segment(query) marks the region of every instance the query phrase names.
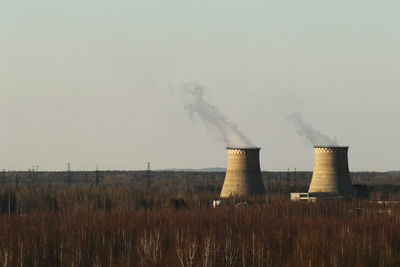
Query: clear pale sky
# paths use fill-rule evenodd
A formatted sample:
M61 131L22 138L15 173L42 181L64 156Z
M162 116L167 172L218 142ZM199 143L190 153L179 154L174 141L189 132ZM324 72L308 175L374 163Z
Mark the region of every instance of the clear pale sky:
M26 170L37 164L40 170L65 170L70 161L74 170L92 170L98 163L101 169L144 169L148 160L154 169L226 167L225 145L216 131L211 131L198 120L192 121L184 108L186 101L181 89L185 83L196 82L206 87L204 97L224 114L256 145L261 147L261 166L263 170L284 170L295 167L299 170L312 170L314 157L312 145L296 133L295 125L286 118L293 112L300 112L304 120L326 135L337 138L339 145L349 145L350 170L400 170L400 121L400 1L354 1L326 1L316 0L294 1L235 1L231 0L207 1L148 0L136 1L83 1L1 0L0 8L0 168Z

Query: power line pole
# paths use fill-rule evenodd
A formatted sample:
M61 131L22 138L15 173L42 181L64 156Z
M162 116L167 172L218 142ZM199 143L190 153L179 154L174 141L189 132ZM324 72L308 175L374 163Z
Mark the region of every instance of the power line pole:
M34 165L32 169L29 169L28 174L28 184L34 184L36 182L35 179L36 181L35 176L35 168Z
M100 173L98 165L97 164L96 171L96 185L97 185L101 182L103 177L102 176Z
M151 186L151 175L150 162L148 162L147 165L146 177L147 179L146 183L147 187L147 191L149 191Z
M67 177L66 181L68 185L69 184L71 183L71 163L67 163L68 168L67 169Z
M39 175L38 168L39 170L39 165L35 165L33 169L34 169L34 176L37 183L39 182Z

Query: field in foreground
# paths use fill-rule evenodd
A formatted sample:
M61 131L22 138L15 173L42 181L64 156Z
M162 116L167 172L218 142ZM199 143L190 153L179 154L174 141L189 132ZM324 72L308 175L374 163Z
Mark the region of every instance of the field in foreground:
M366 201L340 201L309 203L289 201L286 194L271 193L264 199L251 199L248 205L230 205L215 209L210 206L210 201L217 197L216 192L197 191L147 190L133 185L87 185L51 186L47 185L25 186L2 186L0 192L0 265L5 266L400 266L400 207L396 204L382 204Z

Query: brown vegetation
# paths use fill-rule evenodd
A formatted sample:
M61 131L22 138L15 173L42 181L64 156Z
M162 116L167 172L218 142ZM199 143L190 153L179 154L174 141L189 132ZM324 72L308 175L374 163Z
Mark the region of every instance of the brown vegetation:
M400 266L400 206L395 203L381 205L376 202L364 201L322 201L314 203L289 202L287 194L295 185L276 180L266 184L268 194L265 199L249 199L249 205L236 206L233 202L229 205L215 209L210 206L211 201L218 197L219 180L209 177L189 182L183 178L174 182L167 179L154 180L152 188L149 192L145 190L145 181L134 180L129 183L101 185L88 184L56 185L40 184L20 185L6 184L0 188L0 265L7 266ZM372 198L400 199L396 186L371 185Z

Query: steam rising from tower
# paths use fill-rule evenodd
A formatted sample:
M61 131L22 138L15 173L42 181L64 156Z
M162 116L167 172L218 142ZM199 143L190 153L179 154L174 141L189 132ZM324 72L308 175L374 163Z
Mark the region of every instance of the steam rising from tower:
M185 107L189 112L191 116L198 115L205 125L208 127L217 129L221 134L227 146L232 147L252 147L250 140L242 133L238 130L238 126L234 123L228 120L226 116L220 112L218 108L210 103L204 99L204 87L199 84L187 84L184 88L185 92L193 98L193 102L185 106Z
M225 198L232 196L238 196L261 195L265 194L265 188L262 180L259 159L259 154L260 148L227 148L228 156L228 161L226 175L220 197Z
M315 146L338 146L338 144L336 138L332 139L313 128L311 124L304 122L300 113L293 113L287 118L290 120L294 122L295 124L298 135L303 136L310 142Z

